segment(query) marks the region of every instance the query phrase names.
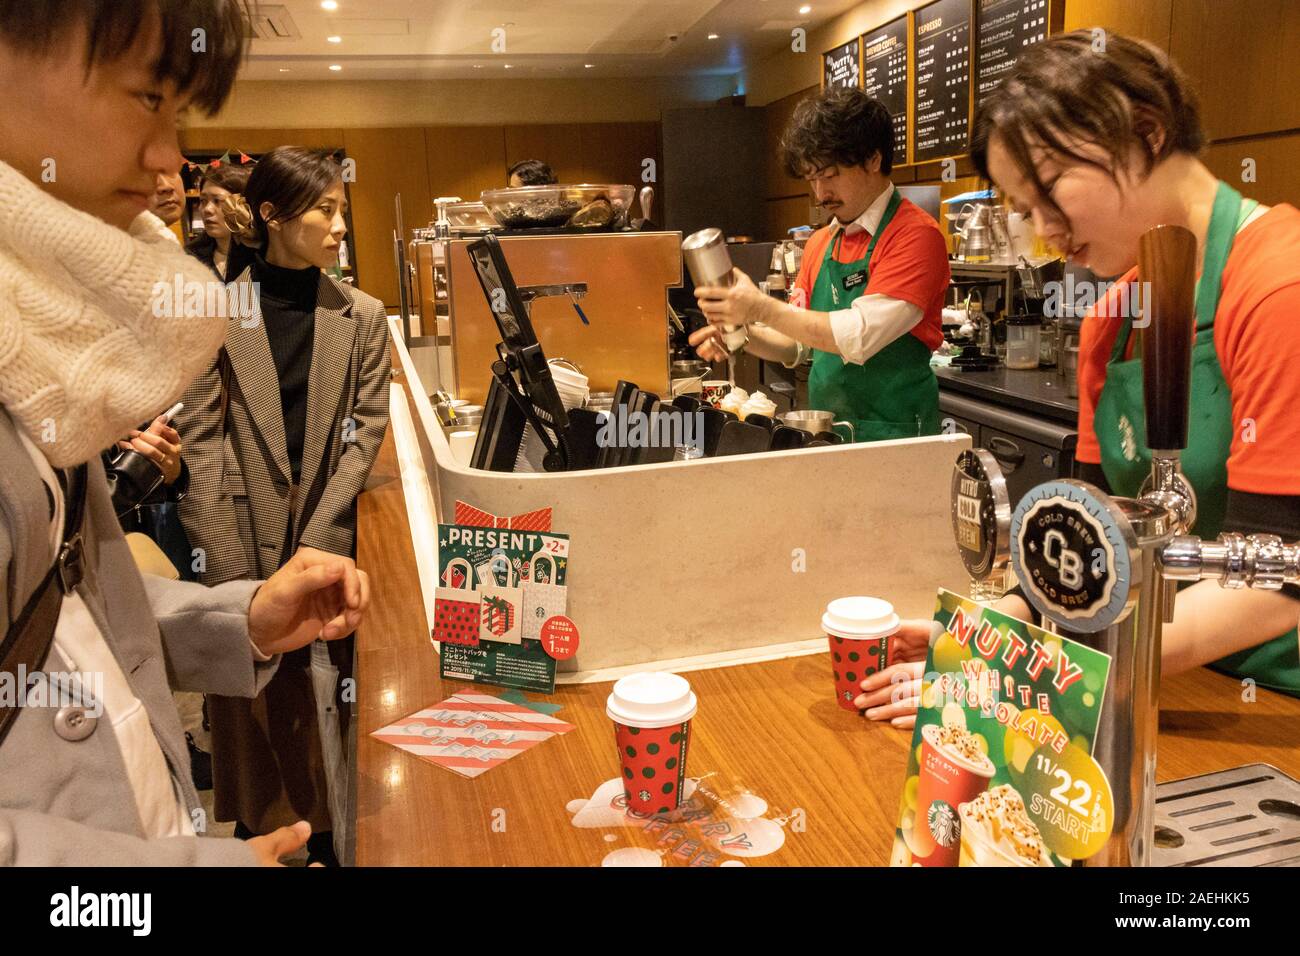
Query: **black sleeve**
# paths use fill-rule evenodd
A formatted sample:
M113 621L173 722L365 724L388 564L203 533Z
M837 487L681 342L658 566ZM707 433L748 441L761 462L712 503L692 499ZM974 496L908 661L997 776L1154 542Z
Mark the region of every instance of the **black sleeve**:
M1087 462L1076 461L1074 465L1074 477L1093 484L1107 494L1112 494L1111 490L1101 465Z
M1229 488L1223 530L1246 534L1267 533L1278 535L1288 544L1300 541L1300 496L1249 493ZM1285 585L1282 591L1292 598L1300 601L1300 585Z

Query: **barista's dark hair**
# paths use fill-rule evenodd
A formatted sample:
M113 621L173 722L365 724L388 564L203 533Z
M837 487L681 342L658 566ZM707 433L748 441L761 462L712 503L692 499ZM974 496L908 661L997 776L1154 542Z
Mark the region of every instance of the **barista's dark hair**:
M34 55L47 55L74 36L75 27L83 26L87 37L86 72L98 64L116 61L126 55L154 19L160 28L161 49L151 67L155 81L173 80L179 92L190 95L192 103L210 115L217 112L228 97L245 51L243 14L252 4L252 0L0 0L0 41L17 51Z
M861 90L849 88L831 88L797 105L780 143L781 163L787 175L798 179L826 166L861 166L879 152L881 159L880 171L886 175L891 174L894 155L894 132L890 114L884 105Z
M548 163L534 159L526 159L517 162L510 166L507 172L507 184L516 173L520 178L522 185L527 186L556 184L558 180Z
M1064 219L1035 168L1032 150L1038 146L1066 163L1094 165L1115 179L1117 168L1136 152L1147 174L1162 159L1177 153L1197 155L1206 143L1197 99L1181 69L1162 51L1150 43L1116 34L1077 30L1029 47L1003 81L983 100L973 127L971 155L979 175L988 182L988 149L995 134L1046 205ZM1081 143L1101 147L1107 156L1103 162L1079 153Z
M280 146L261 156L242 193L252 220L243 224L227 220L234 238L227 270L227 278L233 280L253 261L255 248L265 252L269 239L266 219L261 212L261 206L268 202L272 208L271 218L283 223L297 218L309 211L327 189L342 178L342 165L331 151L294 146Z

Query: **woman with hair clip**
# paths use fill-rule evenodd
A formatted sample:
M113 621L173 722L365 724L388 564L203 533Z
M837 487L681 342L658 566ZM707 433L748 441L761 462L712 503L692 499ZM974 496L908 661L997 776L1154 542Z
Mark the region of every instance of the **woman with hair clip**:
M389 350L386 313L381 302L330 277L324 270L334 265L344 236L346 200L340 164L326 152L284 146L265 154L252 173L243 196L232 195L224 205L234 240L226 273L237 287L252 284L252 297L239 288L232 300L255 303L252 314L231 316L223 352L187 391L179 428L190 440L191 490L180 511L187 533L206 561L200 580L212 584L270 574L297 550L352 555L355 541L355 503L374 462L388 422ZM335 864L328 762L342 743L320 729L346 720L347 708L339 706L337 685L332 699L316 699L312 675L350 674L351 643L328 649L319 643L286 656L268 687L254 700L210 696L216 818L236 821L239 837L269 832L288 820L306 819L313 827L308 859Z
M203 232L187 243L185 251L203 262L224 280L231 242L231 231L225 220L223 204L229 196L243 193L251 173L251 167L224 164L204 170L200 181L199 210L203 224Z
M1039 234L1067 256L1101 276L1120 276L1084 319L1079 358L1079 438L1076 456L1084 478L1123 496L1136 496L1150 468L1134 322L1120 303L1137 301L1139 237L1158 224L1182 225L1196 236L1199 254L1188 445L1181 462L1198 500L1197 535L1212 539L1222 531L1277 534L1289 542L1300 538L1300 468L1295 467L1295 449L1300 446L1300 323L1300 210L1289 204L1266 208L1215 177L1198 157L1206 141L1195 97L1180 69L1157 47L1112 33L1102 53L1095 50L1092 31L1075 31L1031 48L982 106L974 127L972 155L977 168L1014 208L1031 217ZM1300 662L1296 626L1300 611L1300 589L1288 586L1279 591L1223 589L1214 581L1201 581L1178 592L1174 621L1163 629L1162 669L1170 675L1204 664L1279 691L1300 696ZM872 719L913 722L923 664L899 664L866 680L858 703ZM995 606L1015 618L1035 619L1024 595L1013 590ZM919 642L930 623L907 622Z

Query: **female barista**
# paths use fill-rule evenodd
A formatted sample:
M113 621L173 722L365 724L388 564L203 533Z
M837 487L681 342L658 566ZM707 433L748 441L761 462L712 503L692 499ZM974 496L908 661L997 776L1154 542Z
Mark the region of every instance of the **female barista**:
M1275 533L1290 541L1300 538L1300 470L1293 465L1300 442L1300 325L1300 211L1287 204L1267 209L1219 181L1196 156L1204 143L1196 101L1178 67L1153 46L1111 34L1104 54L1093 53L1091 32L1075 32L1051 39L1027 52L983 106L976 122L972 151L975 164L1013 206L1032 217L1039 234L1098 275L1123 275L1083 322L1079 375L1080 407L1078 461L1092 464L1117 495L1134 496L1149 470L1139 359L1133 356L1132 318L1118 315L1119 290L1137 279L1138 237L1157 224L1179 224L1196 234L1202 261L1197 289L1189 441L1181 463L1198 497L1199 514L1194 533L1211 538L1222 530ZM1163 631L1163 670L1173 674L1208 663L1268 687L1300 695L1296 624L1300 611L1300 591L1227 590L1205 580L1179 592L1174 622ZM907 721L915 705L921 664L906 664L866 682L860 703L873 718ZM1022 596L1004 597L998 610L1029 620L1032 612Z
M810 181L815 198L836 220L809 239L797 283L803 299L790 305L764 295L738 270L734 287L698 287L694 293L711 324L689 338L705 361L725 358L719 325L748 325L748 352L793 367L812 355L809 394L811 405L853 423L858 441L910 437L939 433L938 388L928 359L941 340L940 311L950 279L945 242L935 220L900 195L889 179L893 155L893 125L886 107L859 90L834 89L799 104L782 141L783 163L788 173Z

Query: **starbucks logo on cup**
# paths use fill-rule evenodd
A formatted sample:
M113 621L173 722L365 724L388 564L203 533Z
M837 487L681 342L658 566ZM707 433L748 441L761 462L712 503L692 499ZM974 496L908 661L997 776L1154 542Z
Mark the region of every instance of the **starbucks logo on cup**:
M944 848L950 848L956 845L960 837L960 822L955 808L944 800L934 800L926 812L926 822L931 836L937 845Z

